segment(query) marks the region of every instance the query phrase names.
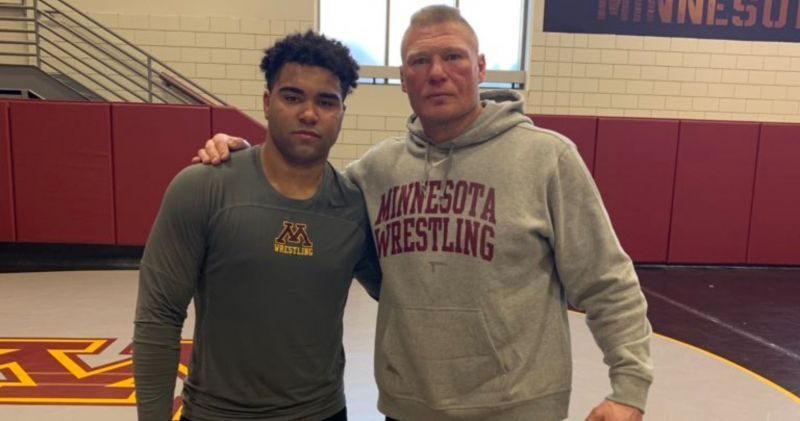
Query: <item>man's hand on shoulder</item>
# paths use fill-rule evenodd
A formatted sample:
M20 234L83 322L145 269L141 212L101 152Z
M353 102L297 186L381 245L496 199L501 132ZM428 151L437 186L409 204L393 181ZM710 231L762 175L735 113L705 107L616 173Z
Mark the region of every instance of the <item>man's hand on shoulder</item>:
M192 158L192 164L201 162L205 165L218 165L230 158L230 152L251 147L251 145L244 139L228 135L223 133L218 133L212 138L206 141L204 148L198 150L198 155Z
M593 409L586 419L586 421L643 421L643 413L637 408L608 400L605 400Z

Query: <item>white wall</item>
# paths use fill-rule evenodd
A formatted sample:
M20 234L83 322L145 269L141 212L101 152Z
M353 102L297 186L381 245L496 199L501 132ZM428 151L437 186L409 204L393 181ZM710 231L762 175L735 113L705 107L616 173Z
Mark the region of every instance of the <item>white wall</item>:
M125 15L183 16L224 17L275 20L311 20L316 6L316 0L65 0L70 4L84 11Z
M528 88L528 110L535 113L570 114L617 116L800 122L800 43L756 42L681 38L542 33L544 0L536 0L530 82Z

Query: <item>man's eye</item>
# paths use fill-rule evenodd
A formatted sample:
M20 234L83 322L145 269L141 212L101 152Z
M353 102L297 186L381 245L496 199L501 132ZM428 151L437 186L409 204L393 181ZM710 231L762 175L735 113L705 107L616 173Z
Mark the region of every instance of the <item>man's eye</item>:
M295 103L300 102L300 98L298 96L288 95L284 97L287 102L291 103Z
M462 56L460 54L454 53L449 53L451 54L446 54L444 58L448 61L453 61L461 59Z
M423 65L428 63L428 59L424 57L419 57L411 60L411 64L414 65Z

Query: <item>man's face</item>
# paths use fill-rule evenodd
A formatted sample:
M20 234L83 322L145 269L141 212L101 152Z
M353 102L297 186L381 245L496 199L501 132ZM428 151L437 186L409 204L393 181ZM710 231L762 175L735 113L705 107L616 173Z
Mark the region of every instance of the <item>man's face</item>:
M264 94L263 101L265 116L269 122L269 134L276 147L286 161L292 164L307 166L321 163L326 161L329 151L336 141L340 130L345 108L343 102L341 85L338 77L323 67L301 65L296 63L287 63L282 67L271 91Z
M480 114L478 91L478 85L485 80L485 58L477 52L477 42L466 27L458 23L444 23L412 28L408 34L403 51L403 63L401 69L402 88L408 95L412 109L420 118L427 131L428 125L452 125L461 121L469 123Z

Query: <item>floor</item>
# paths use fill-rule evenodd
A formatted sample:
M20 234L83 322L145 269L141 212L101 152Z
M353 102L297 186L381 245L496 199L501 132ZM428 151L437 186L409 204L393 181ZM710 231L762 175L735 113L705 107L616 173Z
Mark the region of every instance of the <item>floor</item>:
M658 335L653 339L652 350L657 370L645 419L653 421L800 421L800 270L705 269L644 267L637 269L650 305L650 318ZM16 273L0 273L0 421L71 420L136 420L129 357L137 278L136 270L110 270ZM349 360L345 379L350 420L383 420L375 407L377 393L372 376L373 334L376 304L355 284L348 304L345 323L345 346ZM605 368L580 313L570 312L575 370L570 420L581 420L609 391ZM184 329L184 338L191 338L191 317Z
M733 270L709 267L705 268L642 269L638 270L649 305L649 317L659 333L697 346L752 370L777 383L795 395L800 397L800 269L754 269L740 268Z

